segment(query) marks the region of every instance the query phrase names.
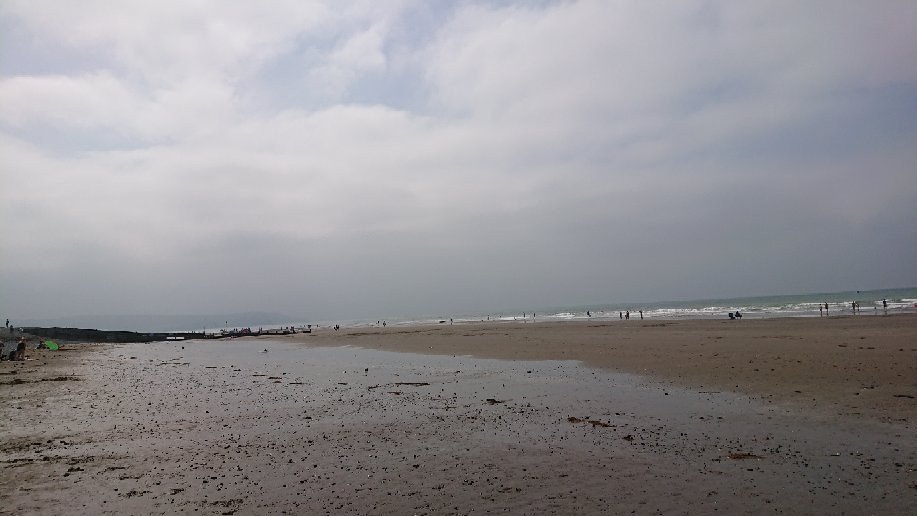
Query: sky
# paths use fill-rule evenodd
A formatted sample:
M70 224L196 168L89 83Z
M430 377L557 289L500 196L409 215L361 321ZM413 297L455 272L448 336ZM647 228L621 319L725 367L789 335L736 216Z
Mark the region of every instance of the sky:
M59 1L3 0L0 4L0 314L13 319L115 314L207 314L274 310L302 320L468 313L577 304L707 298L917 286L917 1L467 1Z

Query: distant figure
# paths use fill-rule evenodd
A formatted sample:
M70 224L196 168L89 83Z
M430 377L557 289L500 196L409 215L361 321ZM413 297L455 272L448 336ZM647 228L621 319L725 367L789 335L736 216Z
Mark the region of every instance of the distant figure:
M387 323L385 322L387 321L383 321L382 324L383 327L385 327Z
M735 316L733 312L729 312L728 315L730 319L731 320L735 320Z
M20 338L16 349L14 358L10 359L20 361L25 360L25 356L26 342L25 338Z
M454 324L453 323L453 319L451 317L450 319L450 325Z
M642 320L644 319L643 315L643 311L641 310L639 310L640 318Z
M628 309L625 313L625 319L628 320L629 320L629 316L630 316L629 310Z
M742 314L737 310L735 313L735 317L738 319L740 319L742 318Z
M854 301L855 302L851 302L852 311L855 315L856 313L856 302Z
M623 312L619 311L619 319L622 319L623 321Z
M828 315L829 317L829 306L827 302L826 301L824 305L825 311L826 318Z
M587 317L591 317L591 313L588 309L586 312Z
M883 299L882 303L885 314L887 314L887 305L888 307L887 300L885 299ZM11 330L12 332L12 327Z
M820 317L823 317L824 313L824 308L820 303L819 306Z

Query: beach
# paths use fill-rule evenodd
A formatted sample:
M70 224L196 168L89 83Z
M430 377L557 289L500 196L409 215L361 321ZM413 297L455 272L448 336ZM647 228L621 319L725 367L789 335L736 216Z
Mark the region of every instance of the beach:
M478 323L407 328L365 329L302 336L297 340L315 345L354 345L368 348L415 353L466 355L507 360L578 360L589 366L651 376L689 388L734 391L775 401L789 402L807 410L811 409L844 415L862 415L884 420L900 420L913 415L917 406L912 398L897 396L903 394L917 397L917 315L887 317L866 315L824 318L789 318L770 320L744 320L620 321L551 323Z
M909 314L743 320L646 320L548 323L494 322L329 330L280 337L113 345L67 344L64 351L30 351L28 362L0 362L0 468L0 510L4 513L150 513L261 514L265 513L454 514L501 512L533 514L833 512L909 514L917 504L917 443L913 440L917 398L917 317Z

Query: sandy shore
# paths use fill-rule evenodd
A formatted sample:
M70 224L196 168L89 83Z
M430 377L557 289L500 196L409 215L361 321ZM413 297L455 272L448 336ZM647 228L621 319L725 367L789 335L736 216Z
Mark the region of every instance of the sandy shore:
M917 317L910 315L886 317L868 315L852 317L764 319L740 321L714 320L534 323L484 323L408 328L379 328L300 335L297 340L314 345L354 345L374 349L427 354L467 355L508 360L577 360L594 367L651 376L690 388L734 391L783 402L791 402L803 408L845 415L859 415L883 420L912 421L917 413Z
M913 438L917 399L917 318L911 316L741 321L630 321L625 323L491 324L328 331L271 339L69 347L67 352L31 351L29 362L0 363L0 513L113 513L298 514L511 513L857 513L908 514L917 504L917 444Z

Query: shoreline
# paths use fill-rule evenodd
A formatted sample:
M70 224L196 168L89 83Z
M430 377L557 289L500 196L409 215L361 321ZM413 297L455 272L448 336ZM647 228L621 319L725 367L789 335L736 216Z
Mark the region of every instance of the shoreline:
M524 323L498 322L422 325L408 327L323 329L310 334L281 337L311 346L333 346L352 345L364 348L433 355L459 355L506 360L575 360L591 367L643 375L692 389L716 389L738 392L816 410L895 421L913 421L917 405L917 317L908 313L880 317L836 316L825 318L786 317L737 321L697 319L611 322L571 321Z

